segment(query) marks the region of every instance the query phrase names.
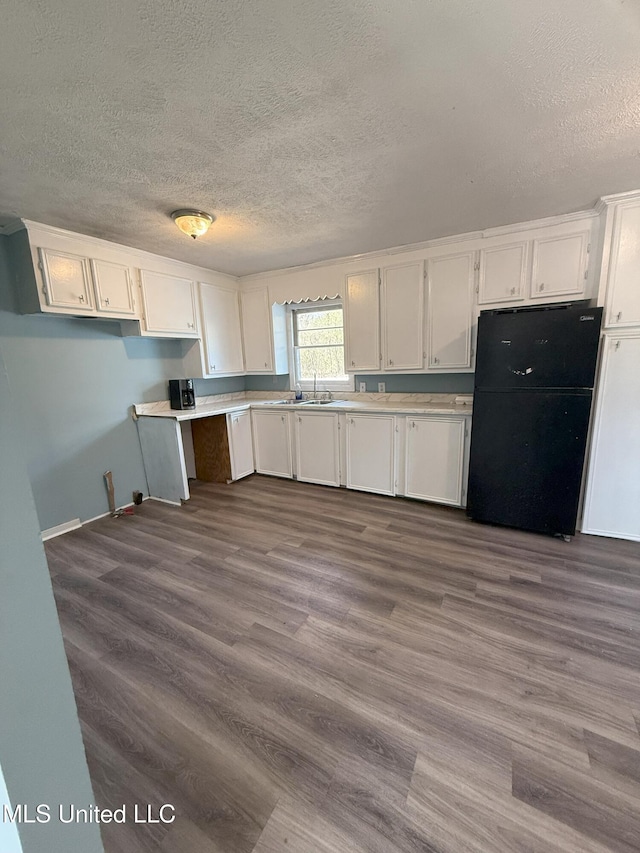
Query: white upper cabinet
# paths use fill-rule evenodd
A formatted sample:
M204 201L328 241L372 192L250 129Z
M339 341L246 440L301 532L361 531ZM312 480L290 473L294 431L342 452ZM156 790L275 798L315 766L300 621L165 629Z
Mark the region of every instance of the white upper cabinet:
M369 370L377 371L381 368L380 335L380 314L379 301L380 279L378 269L346 275L345 323L346 337L346 372Z
M200 283L200 293L207 375L225 375L243 372L242 342L238 295L237 291L207 284Z
M87 258L64 252L40 248L39 253L40 264L44 285L44 293L47 305L56 308L64 309L70 313L83 312L93 312L94 308L92 294L91 274L89 262Z
M289 372L288 359L286 320L285 305L271 304L268 288L264 287L242 292L240 298L244 360L245 372L249 374L285 374Z
M512 245L498 246L480 251L478 293L478 304L503 303L522 300L527 294L526 281L527 277L528 241L523 241Z
M340 483L338 414L330 412L300 412L294 413L296 442L296 474L298 480L338 487Z
M424 350L423 336L424 318L424 282L423 261L385 268L383 272L382 289L383 368L388 371L421 370L423 366Z
M146 332L169 337L198 337L198 329L194 288L194 282L188 279L162 273L140 270L140 281L144 310L144 327Z
M465 253L430 259L427 263L427 274L428 288L427 301L428 369L469 370L472 366L472 330L474 295L475 252Z
M615 210L607 287L605 325L609 327L631 327L640 325L640 200L632 204L621 205Z
M268 288L261 288L256 290L243 292L240 296L245 370L249 373L256 373L273 372L272 331L271 327Z
M562 295L573 296L583 293L587 277L588 263L588 249L590 232L585 230L577 233L533 240L532 251L533 257L532 261L531 298L543 301L548 298Z
M127 315L135 315L135 305L132 281L129 267L123 264L91 259L91 266L95 286L96 302L96 309L103 314Z

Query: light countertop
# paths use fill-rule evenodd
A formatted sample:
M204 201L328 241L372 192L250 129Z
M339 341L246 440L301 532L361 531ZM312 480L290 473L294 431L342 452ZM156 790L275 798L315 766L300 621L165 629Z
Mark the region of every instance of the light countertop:
M185 410L171 410L167 401L149 404L143 404L135 406L137 416L171 418L179 421L183 421L255 409L286 411L317 411L364 412L409 415L442 415L471 416L473 408L468 404L461 404L437 402L399 401L376 401L338 400L322 405L304 404L283 404L271 399L234 399L215 402L203 402L196 405L195 409Z

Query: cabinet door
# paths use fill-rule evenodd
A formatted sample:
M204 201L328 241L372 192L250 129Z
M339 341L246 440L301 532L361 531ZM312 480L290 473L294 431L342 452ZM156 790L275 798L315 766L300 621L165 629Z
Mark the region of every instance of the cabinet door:
M427 314L428 340L428 357L427 366L431 369L470 369L472 364L472 336L474 281L474 265L475 253L469 253L430 259L427 266L428 281Z
M259 473L292 478L292 463L290 429L289 417L285 413L273 411L261 411L253 410L252 415L255 462L255 470Z
M93 305L90 266L86 258L67 253L54 251L40 248L39 252L40 262L47 304L52 307L67 309L72 309L73 313L93 311Z
M242 347L238 295L236 291L201 283L200 288L204 340L208 371L209 375L243 373Z
M434 417L430 418L407 418L406 429L406 496L459 506L462 502L465 431L465 420L461 418Z
M91 266L94 280L96 296L96 307L99 312L111 314L126 315L135 315L135 305L130 271L127 266L115 263L98 260L91 260Z
M505 303L522 300L526 294L527 256L528 243L524 241L513 245L497 247L480 251L478 298L479 304Z
M329 412L300 412L295 414L297 476L298 480L334 486L340 486L339 465L338 414Z
M605 336L602 369L597 398L582 531L593 534L640 541L640 369L640 335L628 336Z
M271 312L267 287L256 290L240 293L242 321L242 334L244 354L244 368L247 373L258 373L273 372L273 360Z
M346 276L345 322L346 328L346 360L347 372L380 369L380 343L379 272L377 269Z
M589 242L589 231L575 234L536 240L533 241L533 262L531 288L531 297L542 300L559 295L576 295L584 291L587 274L587 250Z
M346 479L347 488L390 495L395 494L395 467L394 462L395 440L395 417L387 415L367 415L347 414L346 461L347 468Z
M140 277L143 300L146 331L163 335L181 337L198 337L194 288L194 283L190 280L166 274L140 270Z
M227 418L227 425L231 463L232 480L236 480L255 472L250 410L237 413L228 413Z
M384 351L384 370L394 371L422 369L424 356L423 339L424 311L423 306L424 279L422 262L418 262L384 269L382 287L382 320Z
M624 327L640 325L640 204L619 207L615 213L607 292L607 308L605 322L607 326Z

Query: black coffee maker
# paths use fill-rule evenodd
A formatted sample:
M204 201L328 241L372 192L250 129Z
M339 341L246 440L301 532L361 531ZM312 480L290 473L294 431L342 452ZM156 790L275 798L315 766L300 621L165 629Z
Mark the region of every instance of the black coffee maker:
M194 379L176 379L174 380L169 380L169 385L170 403L171 409L177 409L182 410L195 408L195 400Z

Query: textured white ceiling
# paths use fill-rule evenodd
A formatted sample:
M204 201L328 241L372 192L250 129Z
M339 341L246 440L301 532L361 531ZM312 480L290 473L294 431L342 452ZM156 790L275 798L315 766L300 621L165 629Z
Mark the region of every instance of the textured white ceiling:
M30 218L238 274L357 253L589 207L599 195L640 187L640 9L637 0L272 0L6 0L0 18L0 216ZM195 242L181 234L167 216L174 208L197 206L219 217L206 238Z

